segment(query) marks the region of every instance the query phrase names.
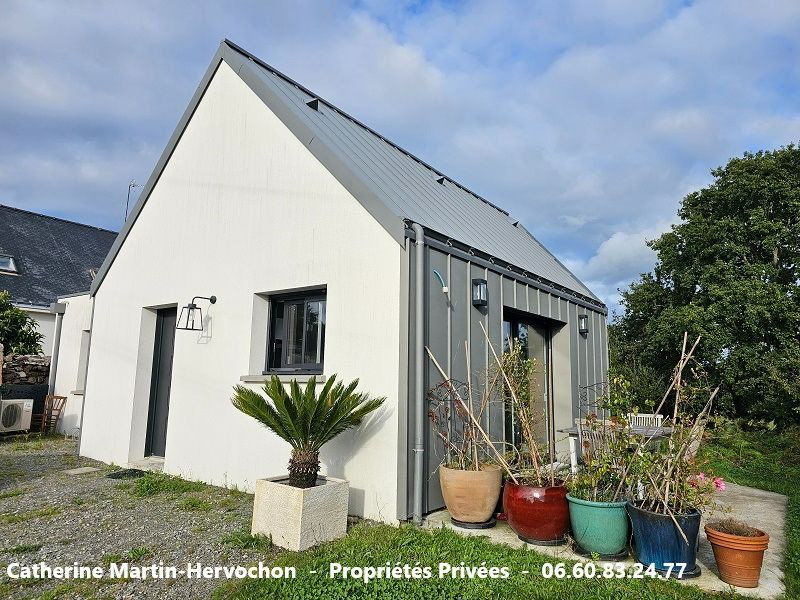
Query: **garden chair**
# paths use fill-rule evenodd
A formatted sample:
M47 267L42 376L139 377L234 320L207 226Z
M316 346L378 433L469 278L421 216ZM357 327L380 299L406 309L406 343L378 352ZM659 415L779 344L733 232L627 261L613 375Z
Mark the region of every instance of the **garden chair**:
M628 413L627 417L629 425L632 427L660 427L662 424L664 419L663 415L646 413Z
M41 417L41 422L40 431L43 433L49 433L55 431L60 420L67 398L66 396L46 395L44 401L44 411Z

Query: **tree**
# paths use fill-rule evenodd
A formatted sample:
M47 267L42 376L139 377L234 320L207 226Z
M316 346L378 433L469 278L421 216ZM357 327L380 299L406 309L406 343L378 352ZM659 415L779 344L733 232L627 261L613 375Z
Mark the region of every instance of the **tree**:
M316 393L316 377L311 377L303 391L295 379L290 382L288 393L279 378L274 375L264 386L264 391L271 402L257 392L240 385L235 386L232 401L236 408L255 419L290 444L292 448L289 464L289 485L302 488L315 486L320 466L319 453L322 446L349 428L359 425L366 416L381 406L386 401L384 397L370 399L366 393L355 393L358 379L345 386L341 383L335 383L336 376L332 375L324 385L320 393Z
M35 354L42 352L41 343L44 337L37 329L37 324L27 313L11 304L10 295L7 291L0 291L0 343L4 348L4 353Z
M703 335L697 354L712 383L721 385L717 407L730 414L786 423L800 421L800 148L790 145L771 152L748 153L711 172L715 180L707 187L685 196L679 211L680 223L649 245L658 253L655 270L642 276L621 294L624 313L615 317L610 338L618 343L611 353L617 369L624 373L635 366L650 370L661 383L667 382L678 356L684 331L688 331L690 339Z

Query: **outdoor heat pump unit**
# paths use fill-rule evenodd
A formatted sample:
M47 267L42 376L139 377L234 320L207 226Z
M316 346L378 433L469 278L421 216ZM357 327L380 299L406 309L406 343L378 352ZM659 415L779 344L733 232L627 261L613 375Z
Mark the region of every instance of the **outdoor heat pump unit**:
M5 399L0 401L0 432L7 432L24 431L30 428L34 399Z

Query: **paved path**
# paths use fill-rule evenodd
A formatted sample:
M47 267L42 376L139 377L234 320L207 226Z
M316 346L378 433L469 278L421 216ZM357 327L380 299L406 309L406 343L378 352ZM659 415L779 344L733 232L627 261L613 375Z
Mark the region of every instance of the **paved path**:
M784 593L783 573L782 568L786 542L785 524L786 520L787 497L780 494L728 483L724 492L718 492L715 497L722 507L711 514L703 515L703 521L730 517L740 520L765 531L770 535L770 545L765 555L759 587L754 589L734 588L720 580L711 547L701 527L698 560L703 572L700 577L682 582L691 585L695 585L707 591L727 591L732 589L741 594L770 599L776 598ZM505 522L499 522L495 528L487 530L468 530L453 528L457 532L467 535L487 535L492 541L515 547L524 547L565 560L586 560L571 551L568 545L548 547L528 545L518 539ZM427 516L424 526L429 528L452 527L446 509ZM633 559L627 559L627 563L633 563Z

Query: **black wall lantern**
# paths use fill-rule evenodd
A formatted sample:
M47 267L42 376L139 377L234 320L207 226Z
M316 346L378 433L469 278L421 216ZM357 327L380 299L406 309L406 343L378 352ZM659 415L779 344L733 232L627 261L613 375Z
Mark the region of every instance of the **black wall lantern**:
M212 304L216 303L217 297L213 296L207 297L195 296L189 304L181 308L181 312L177 322L176 329L180 330L197 331L202 331L204 327L203 324L203 316L201 308L195 302L200 299L207 300Z
M487 280L477 278L472 280L472 302L473 306L487 306L488 302L488 289Z
M580 335L587 336L589 331L588 326L588 315L584 313L578 315L578 328Z

